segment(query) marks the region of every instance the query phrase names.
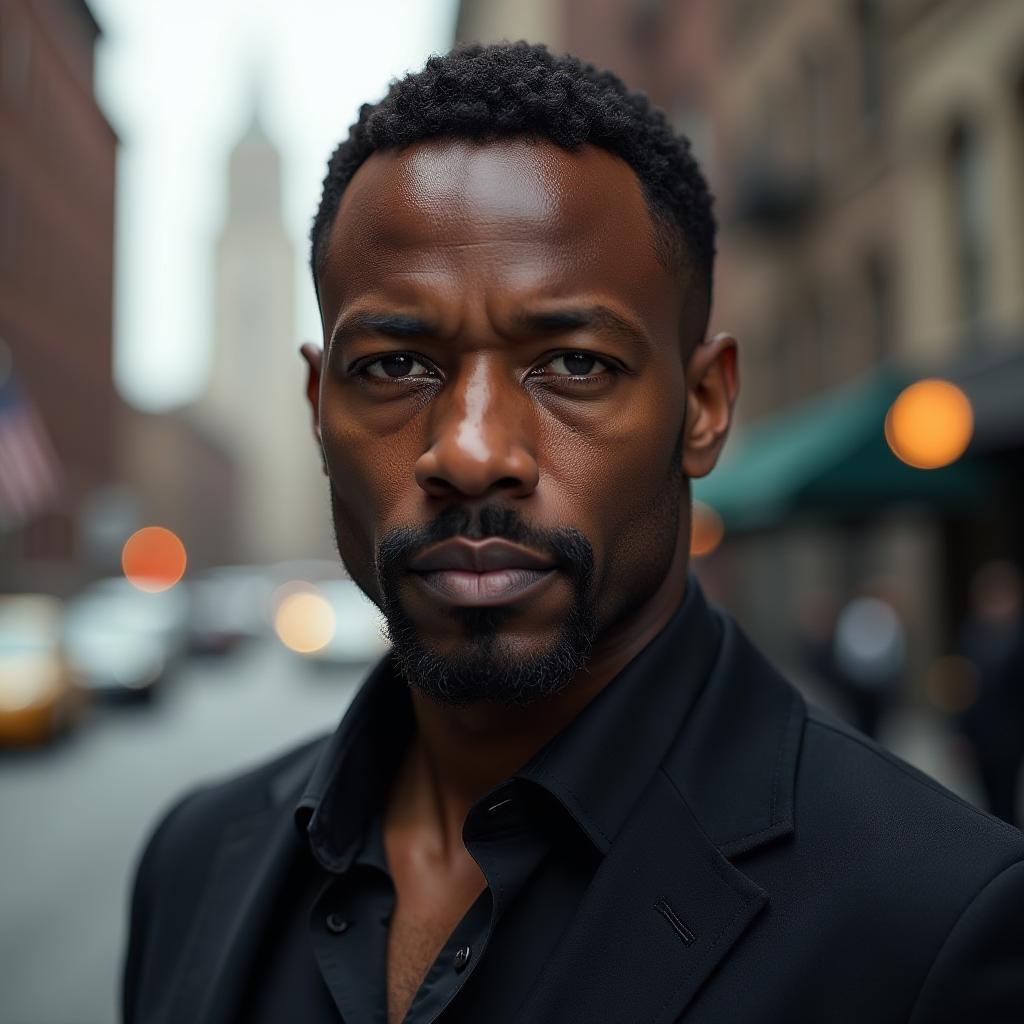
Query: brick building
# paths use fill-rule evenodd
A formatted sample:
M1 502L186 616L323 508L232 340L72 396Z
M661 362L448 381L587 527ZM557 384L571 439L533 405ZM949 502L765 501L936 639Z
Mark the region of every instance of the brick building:
M75 574L77 513L89 492L116 476L115 431L119 405L112 378L112 301L116 138L93 95L93 57L100 29L83 0L1 0L0 5L0 249L0 335L12 360L20 401L33 409L53 458L52 472L59 485L23 505L0 532L4 585L67 589Z

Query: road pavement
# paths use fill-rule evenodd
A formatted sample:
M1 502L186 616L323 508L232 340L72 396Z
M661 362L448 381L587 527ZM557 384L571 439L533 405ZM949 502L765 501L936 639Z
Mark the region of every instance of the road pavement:
M78 732L49 750L2 753L0 761L0 1020L4 1024L115 1024L120 963L125 936L128 890L142 842L164 809L188 786L246 768L312 735L334 729L365 670L329 670L305 663L274 641L236 651L225 659L191 660L178 669L152 707L97 708Z

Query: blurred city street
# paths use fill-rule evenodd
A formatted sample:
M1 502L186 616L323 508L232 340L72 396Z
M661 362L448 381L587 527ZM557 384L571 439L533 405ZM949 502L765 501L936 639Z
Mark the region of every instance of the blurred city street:
M0 686L0 1024L115 1024L132 876L146 838L179 794L259 764L336 724L384 643L381 618L339 561L348 509L380 506L365 493L371 474L339 474L322 439L316 347L328 368L338 337L318 299L325 262L310 251L310 225L324 195L324 168L364 103L454 44L525 39L609 69L649 99L707 178L718 225L706 335L738 338L740 393L721 461L693 475L690 565L710 601L727 610L768 658L817 705L848 721L964 799L1024 822L1024 129L1024 4L1003 0L791 0L550 0L505 5L488 0L382 0L378 3L140 5L126 0L0 1ZM427 431L368 466L412 510L422 498ZM538 424L499 452L537 449L537 480L558 482L565 453ZM427 337L447 383L477 379L447 367L444 337ZM634 433L595 448L648 458ZM472 422L520 429L503 404ZM581 525L544 492L535 509L558 508L559 526ZM591 486L630 493L605 468ZM378 522L348 536L352 551L380 531ZM687 363L678 409L696 385ZM531 375L553 357L544 339Z
M309 735L332 730L365 671L306 664L272 640L247 645L228 658L184 661L151 706L97 707L83 727L55 747L19 752L4 751L0 760L0 864L0 899L5 923L0 935L0 1020L7 1024L108 1024L117 1019L116 1003L127 910L127 890L141 846L158 817L187 786L245 768Z

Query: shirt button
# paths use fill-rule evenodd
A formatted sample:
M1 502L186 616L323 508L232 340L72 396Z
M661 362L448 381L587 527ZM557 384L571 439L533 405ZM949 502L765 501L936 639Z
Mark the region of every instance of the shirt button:
M469 963L472 953L471 947L467 944L459 947L454 955L453 962L453 968L457 973L461 973Z
M326 925L329 931L334 934L342 934L348 930L349 926L349 921L337 913L330 913L326 919Z

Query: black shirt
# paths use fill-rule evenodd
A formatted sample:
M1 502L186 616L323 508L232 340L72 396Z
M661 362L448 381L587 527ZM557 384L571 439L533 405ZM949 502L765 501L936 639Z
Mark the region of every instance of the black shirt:
M631 811L658 768L714 662L721 639L721 623L692 584L683 605L656 639L557 736L518 772L478 801L467 816L462 838L484 874L488 886L457 926L423 980L405 1019L406 1024L510 1023L535 985ZM407 688L386 658L367 680L322 755L295 812L298 840L287 882L280 893L239 1020L254 1024L297 1020L307 1024L384 1024L386 1020L386 949L394 892L382 841L382 816L388 789L415 726Z

